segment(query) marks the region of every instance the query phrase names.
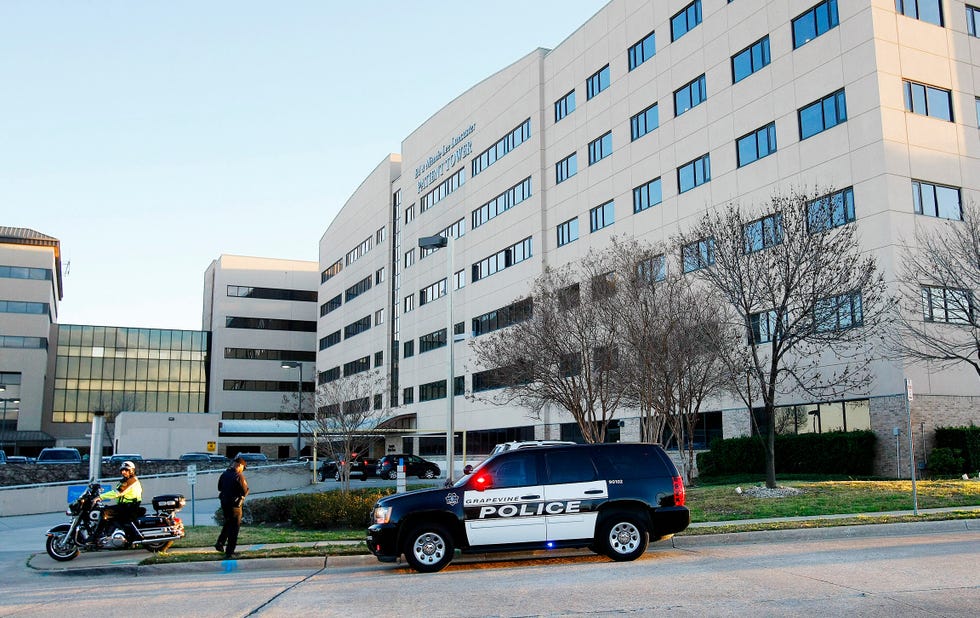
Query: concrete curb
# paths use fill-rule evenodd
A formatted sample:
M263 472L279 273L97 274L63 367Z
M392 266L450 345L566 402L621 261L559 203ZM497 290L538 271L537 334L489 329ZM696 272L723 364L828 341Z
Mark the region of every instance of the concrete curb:
M28 561L28 567L44 576L83 576L128 575L133 577L193 573L232 573L248 571L291 570L307 570L312 572L332 568L359 568L388 564L397 568L407 568L403 561L392 563L381 563L371 554L317 557L272 558L225 560L146 565L134 563L75 567L44 568L32 564L36 558L45 554L33 554ZM649 551L660 551L669 547L682 550L722 545L793 542L833 539L861 538L970 531L980 531L980 519L855 525L784 530L740 532L725 532L714 534L677 536L672 539L651 544ZM519 552L460 554L453 561L458 564L491 561L511 561L594 555L587 549L563 549L554 551L540 550Z

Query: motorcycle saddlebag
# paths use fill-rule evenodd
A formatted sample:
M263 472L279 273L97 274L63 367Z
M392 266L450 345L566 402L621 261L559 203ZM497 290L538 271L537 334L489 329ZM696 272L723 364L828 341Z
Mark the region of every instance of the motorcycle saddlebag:
M165 495L154 496L152 502L154 509L158 511L173 511L184 508L186 501L185 496L178 494L167 494Z

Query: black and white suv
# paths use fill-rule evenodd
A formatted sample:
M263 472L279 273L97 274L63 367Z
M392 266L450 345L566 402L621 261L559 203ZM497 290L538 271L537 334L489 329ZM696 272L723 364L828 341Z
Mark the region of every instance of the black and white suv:
M617 561L634 560L645 552L649 541L666 539L690 525L683 482L666 453L659 445L618 443L515 449L490 457L452 487L417 491L385 497L377 502L366 538L369 549L381 562L395 562L402 554L413 569L422 572L436 572L449 564L457 548L464 552L480 552L579 547L588 547Z

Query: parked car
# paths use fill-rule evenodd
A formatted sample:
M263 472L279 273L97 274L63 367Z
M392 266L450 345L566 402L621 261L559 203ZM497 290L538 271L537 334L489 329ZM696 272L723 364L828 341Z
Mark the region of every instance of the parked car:
M516 449L530 448L548 446L571 445L576 444L570 441L548 440L535 440L531 441L515 441L497 444L491 452L490 456Z
M13 464L16 463L30 463L29 457L23 456L12 455L7 457L7 463Z
M208 454L211 462L214 463L227 465L230 463L230 459L224 455L214 454Z
M0 465L2 465L8 463L7 458L7 457L4 451L0 450Z
M321 461L318 467L318 478L321 483L329 479L337 480L339 476L338 472L339 468L336 460L330 459Z
M350 478L359 478L365 481L376 476L377 460L354 452L351 457L351 461L348 465ZM321 467L321 481L331 477L338 481L341 480L341 468L346 464L342 458L339 462L335 460L327 460Z
M375 504L366 537L368 549L382 562L395 562L403 554L408 565L418 572L432 572L442 570L454 558L456 547L466 554L527 549L587 547L616 561L632 561L644 554L649 542L667 539L688 527L690 520L683 481L666 452L658 444L616 443L513 449L485 460L469 475L448 488L427 489L383 497Z
M103 463L107 463L117 465L123 463L124 461L139 462L143 461L142 455L138 454L114 454L103 460Z
M82 459L80 453L77 448L53 447L42 449L36 460L36 464L82 464Z
M432 462L421 458L415 455L405 454L395 454L391 455L386 455L377 461L377 476L393 480L397 478L397 468L399 460L403 460L406 468L406 476L415 476L419 478L432 479L438 477L441 473L439 466Z
M261 453L257 453L251 452L246 453L240 452L235 457L235 459L240 458L244 459L247 464L264 464L268 462L268 458L265 454Z
M177 460L184 462L196 462L211 463L211 458L208 453L192 452L190 453L185 453L180 456Z

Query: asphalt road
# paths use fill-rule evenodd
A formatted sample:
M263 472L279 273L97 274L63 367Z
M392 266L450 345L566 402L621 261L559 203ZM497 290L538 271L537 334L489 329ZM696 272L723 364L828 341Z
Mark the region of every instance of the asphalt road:
M341 566L297 568L293 562L233 561L221 569L202 570L171 568L128 574L69 576L37 573L26 567L23 553L0 548L0 616L59 616L71 614L107 616L156 615L179 616L319 616L386 615L409 616L570 616L651 615L668 610L677 615L750 615L947 616L980 615L980 531L973 522L941 522L689 537L658 543L643 558L631 563L615 563L597 556L455 563L438 574L419 575L402 566L381 564L369 559L342 561Z

